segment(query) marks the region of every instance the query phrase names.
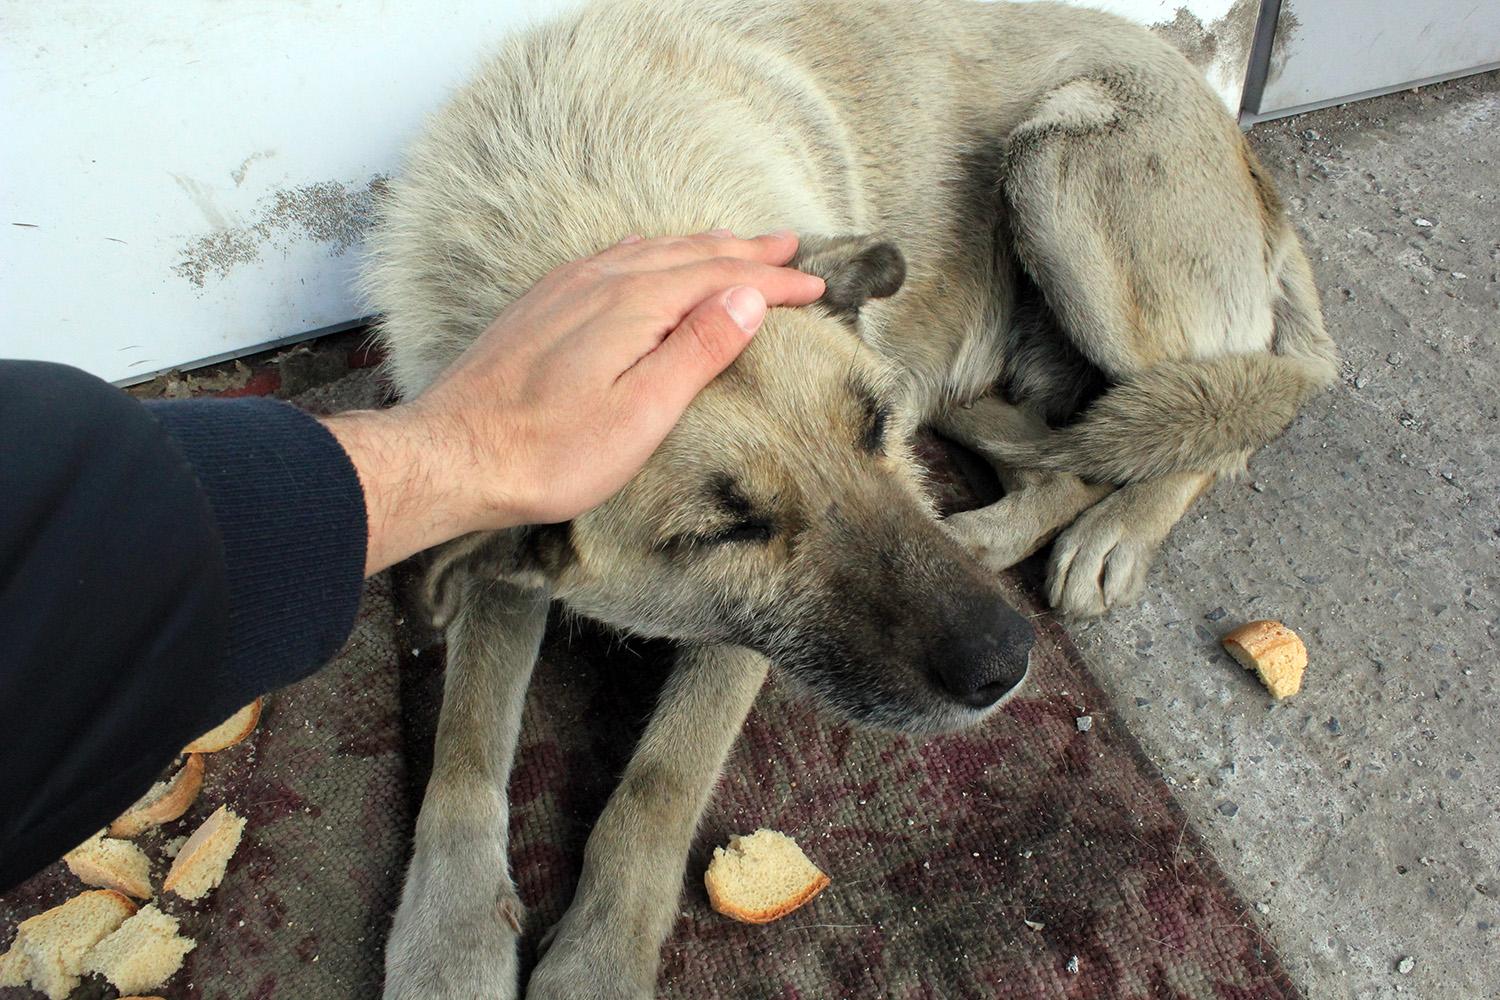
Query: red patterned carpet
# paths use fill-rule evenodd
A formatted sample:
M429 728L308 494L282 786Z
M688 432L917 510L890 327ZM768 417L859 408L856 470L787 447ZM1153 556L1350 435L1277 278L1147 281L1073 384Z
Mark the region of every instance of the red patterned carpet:
M773 677L746 726L689 860L679 920L664 952L660 995L675 1000L775 1000L1020 998L1255 1000L1298 997L1274 954L1129 734L1114 721L1067 635L1039 604L1031 587L1015 577L1006 587L1041 632L1025 692L979 730L925 741L851 729L824 716ZM441 650L410 624L383 577L371 582L355 635L333 667L273 697L254 738L209 760L209 780L194 810L143 842L160 866L166 841L189 831L222 801L249 818L244 841L220 889L195 907L169 896L162 904L200 944L163 993L166 997L332 999L378 996L382 948L427 767L441 676ZM669 663L665 649L586 631L558 629L546 646L530 697L513 789L512 865L526 905L526 954L570 899L587 833L623 765ZM791 833L834 880L812 904L781 922L759 928L732 923L709 910L700 877L714 846L761 825ZM59 864L0 900L0 950L8 946L16 922L82 888ZM950 507L976 502L957 467L936 450L929 452ZM86 980L76 997L114 996L101 982ZM35 994L0 989L3 1000Z
M1265 941L1128 733L1113 722L1065 633L1044 615L1029 688L980 730L924 741L834 725L772 677L736 746L689 863L681 916L665 950L660 995L677 1000L724 997L757 1000L1024 998L1263 1000L1298 997ZM625 759L631 729L599 726L603 717L642 718L650 705L649 677L661 678L667 658L659 650L612 647L600 636L553 641L537 676L513 787L513 859L532 943L568 904L587 833ZM727 921L710 910L700 880L714 846L763 825L794 835L834 881L812 904L779 923L757 928ZM1012 588L1023 611L1041 611L1023 589Z

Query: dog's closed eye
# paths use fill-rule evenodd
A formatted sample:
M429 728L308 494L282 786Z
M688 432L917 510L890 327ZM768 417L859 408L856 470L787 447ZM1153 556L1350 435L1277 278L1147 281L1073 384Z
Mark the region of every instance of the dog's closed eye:
M749 518L716 530L705 532L685 532L674 535L658 546L659 550L670 554L734 544L761 545L768 543L775 535L775 525L767 519Z
M699 537L699 544L712 545L735 543L764 543L770 541L775 533L774 524L765 520L751 519L734 524L712 534Z

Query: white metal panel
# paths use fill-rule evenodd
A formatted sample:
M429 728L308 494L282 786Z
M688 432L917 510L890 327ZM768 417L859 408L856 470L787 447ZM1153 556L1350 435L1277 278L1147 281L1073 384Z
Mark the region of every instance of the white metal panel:
M0 0L0 355L66 361L118 382L238 354L356 320L362 313L351 286L373 191L425 117L504 34L547 11L570 5L566 0L452 0L442 3L307 0L176 0L169 4L133 4L117 0ZM1231 107L1236 108L1254 19L1254 0L1099 0L1092 4L1161 28L1201 64Z
M161 369L212 359L358 318L351 282L372 182L394 168L398 151L447 91L465 78L484 49L541 4L470 2L450 4L295 2L279 0L176 0L169 4L5 1L0 13L0 290L0 355L67 361L113 381L145 377Z
M1500 65L1500 0L1422 0L1414 3L1374 2L1367 0L1282 0L1265 88L1256 109L1258 117L1268 117L1365 96Z

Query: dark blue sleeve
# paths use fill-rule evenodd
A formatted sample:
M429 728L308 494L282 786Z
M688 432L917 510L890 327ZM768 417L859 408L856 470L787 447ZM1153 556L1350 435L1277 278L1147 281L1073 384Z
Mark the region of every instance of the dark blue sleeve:
M337 651L351 627L361 589L367 532L363 494L350 460L321 423L286 404L270 400L140 402L75 368L35 362L0 362L0 813L0 888L7 887L60 856L129 807L187 742L260 694L308 675Z

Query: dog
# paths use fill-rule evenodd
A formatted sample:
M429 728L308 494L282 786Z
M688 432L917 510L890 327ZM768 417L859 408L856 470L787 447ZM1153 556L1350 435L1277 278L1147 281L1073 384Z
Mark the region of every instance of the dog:
M594 4L517 35L428 124L391 186L371 238L366 284L398 391L417 394L514 299L551 268L635 234L793 228L803 237L794 265L825 278L827 294L812 307L773 310L744 354L700 395L646 467L618 496L570 523L464 537L436 553L429 585L449 640L445 698L407 881L387 948L386 997L516 997L520 903L508 873L506 787L526 688L551 601L625 632L677 641L677 664L638 748L589 840L579 887L524 991L531 1000L651 997L695 826L770 663L850 722L925 733L981 722L1024 679L1033 630L1000 596L995 574L1050 542L1047 597L1065 616L1097 616L1138 596L1156 549L1196 497L1282 431L1305 399L1332 380L1336 365L1307 260L1268 180L1220 101L1180 53L1146 31L1106 14L1059 5L919 0L626 0ZM991 462L1006 492L996 504L938 522L910 444L925 423Z

